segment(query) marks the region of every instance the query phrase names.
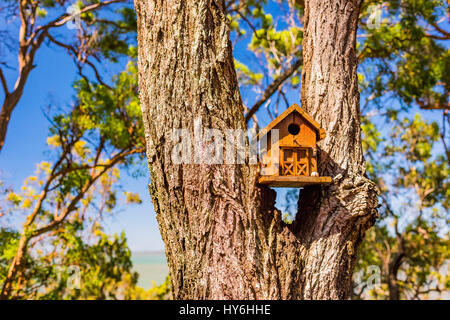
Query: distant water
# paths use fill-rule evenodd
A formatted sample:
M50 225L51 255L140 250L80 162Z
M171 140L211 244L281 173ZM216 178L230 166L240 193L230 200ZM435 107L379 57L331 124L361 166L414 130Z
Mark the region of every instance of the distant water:
M133 270L139 273L138 285L145 289L149 289L152 285L152 280L158 285L163 283L169 272L166 259L164 252L133 252L132 254Z

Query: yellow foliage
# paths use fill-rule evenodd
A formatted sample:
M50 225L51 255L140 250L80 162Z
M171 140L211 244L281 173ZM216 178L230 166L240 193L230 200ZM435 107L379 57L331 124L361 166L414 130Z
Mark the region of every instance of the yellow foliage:
M134 203L138 203L138 204L142 203L142 201L138 193L126 192L124 192L124 193L126 197L126 202L127 204Z
M32 203L30 199L29 200L28 198L24 200L22 204L22 208L28 209L29 208L30 208Z
M31 176L26 179L24 184L26 185L27 184L31 184L31 183L36 181L39 179L35 176Z
M51 164L49 162L43 161L37 165L37 172L38 174L42 172L49 174L51 171Z
M112 170L112 174L116 179L120 179L120 170L116 167L115 166Z
M84 159L86 156L88 152L87 148L85 147L86 143L87 142L80 140L82 141L77 141L74 145L74 149L77 154L82 158Z
M10 192L7 197L6 200L13 203L15 205L19 205L22 201L23 200L22 197L17 194L13 192Z
M47 138L47 143L49 146L58 147L61 145L60 137L57 135L52 136Z

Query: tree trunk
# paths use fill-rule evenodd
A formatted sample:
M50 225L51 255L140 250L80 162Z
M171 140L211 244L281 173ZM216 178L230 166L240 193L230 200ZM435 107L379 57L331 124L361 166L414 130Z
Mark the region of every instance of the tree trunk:
M228 129L245 129L242 104L234 68L227 16L223 0L136 0L135 5L138 16L139 78L140 94L147 145L147 154L151 178L150 191L166 251L175 299L260 299L347 298L356 250L365 230L372 224L376 215L376 192L373 184L364 177L364 162L362 157L359 122L359 100L356 74L355 35L359 4L354 1L353 10L349 9L350 1L307 1L304 48L305 68L302 102L306 110L321 122L329 136L322 144L322 174L341 174L342 178L328 188L308 188L301 192L299 213L293 225L284 225L280 212L274 208L275 191L257 185L258 167L248 164L177 164L170 155L179 142L173 138L172 129L184 128L192 138L199 134L194 122L200 119L204 127L217 129L222 134Z
M302 106L327 131L327 137L319 143L320 151L320 174L334 177L332 185L328 188L313 188L302 190L299 201L299 211L295 224L295 231L307 249L303 256L308 269L302 276L305 289L304 298L343 298L348 296L357 250L366 229L374 224L377 214L377 190L374 184L366 178L361 140L359 98L357 73L356 36L359 11L362 0L337 0L329 1L311 0L305 2L305 12L303 50L302 90L301 94Z
M31 70L34 66L32 64L24 66L23 67L21 63L19 66L19 76L17 80L13 92L8 92L5 81L4 87L4 91L5 97L0 112L0 152L4 145L8 128L12 113L14 110L23 94L25 84L27 80Z

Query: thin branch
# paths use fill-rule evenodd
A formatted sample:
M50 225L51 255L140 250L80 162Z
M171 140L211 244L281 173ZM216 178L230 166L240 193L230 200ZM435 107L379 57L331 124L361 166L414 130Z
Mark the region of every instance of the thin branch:
M91 178L77 195L70 203L65 211L56 219L47 225L42 227L35 230L31 233L30 238L33 238L50 230L51 230L63 222L68 215L75 210L78 203L93 184L109 169L121 161L127 156L135 154L144 152L144 148L137 148L126 152L115 155L101 171Z
M47 30L51 28L63 26L64 25L68 22L73 19L75 15L80 15L89 11L95 11L95 10L108 5L111 4L115 3L124 2L124 0L109 0L111 1L106 1L90 5L83 8L75 14L70 15L66 13L45 25L38 28L36 30L33 34L29 39L28 41L31 42L37 35L40 31Z
M261 40L262 40L262 38L258 36L256 28L254 27L252 23L248 20L246 16L241 13L240 11L236 11L239 16L245 21L252 30L256 38L257 38Z
M282 85L302 64L302 59L299 59L293 64L288 68L268 86L264 92L261 98L252 106L247 114L246 113L245 120L247 124L252 117L259 109L278 89Z
M0 67L0 78L5 94L5 96L9 95L9 92L6 80L2 69Z
M76 64L77 64L80 76L87 80L87 78L82 72L82 65L80 64L84 63L90 66L93 70L96 78L99 83L104 86L111 90L113 89L107 84L103 81L95 65L90 61L87 58L83 60L85 61L80 61L78 52L76 50L73 46L63 43L57 40L52 36L49 33L47 36L50 41L59 46L68 50L69 54L72 53L77 61Z
M449 103L446 105L440 105L439 103L435 103L431 104L432 103L427 103L424 101L420 99L416 99L416 101L420 108L424 110L442 110L440 109L446 110L450 110L450 103Z
M450 164L450 150L445 140L446 136L446 117L450 123L450 119L448 110L445 110L443 113L443 127L442 132L440 136L446 153L448 163Z
M429 38L431 38L437 40L450 40L450 35L442 35L442 36L430 34L428 33L426 33L425 36Z
M280 94L284 101L286 106L287 109L290 105L285 93L284 94L283 90L280 89Z
M434 22L430 22L430 25L434 27L436 31L437 31L442 34L445 39L450 39L450 32L448 32L442 28L436 23Z
M144 148L136 148L129 150L124 150L118 153L105 165L101 171L96 173L93 171L91 175L91 179L85 183L83 187L75 197L70 202L66 209L57 217L53 221L46 225L37 229L33 230L28 229L36 216L35 212L39 212L40 210L42 201L46 198L47 193L46 191L44 196L40 198L39 202L32 215L34 215L33 219L28 218L21 236L15 257L13 259L9 268L7 276L4 281L0 295L0 299L7 299L11 292L13 282L21 266L24 255L27 251L30 240L40 235L52 230L60 225L70 213L77 209L78 202L83 198L85 194L98 179L108 170L117 164L128 156L135 154L144 152ZM47 186L51 183L48 181L46 185Z

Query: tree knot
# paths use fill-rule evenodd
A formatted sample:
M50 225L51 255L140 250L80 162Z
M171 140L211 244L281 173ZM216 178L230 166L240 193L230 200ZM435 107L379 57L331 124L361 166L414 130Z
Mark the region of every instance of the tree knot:
M360 217L369 215L377 217L377 211L379 191L374 182L373 182L363 175L357 174L351 174L341 180L341 183L333 185L334 192L342 207L353 217Z

